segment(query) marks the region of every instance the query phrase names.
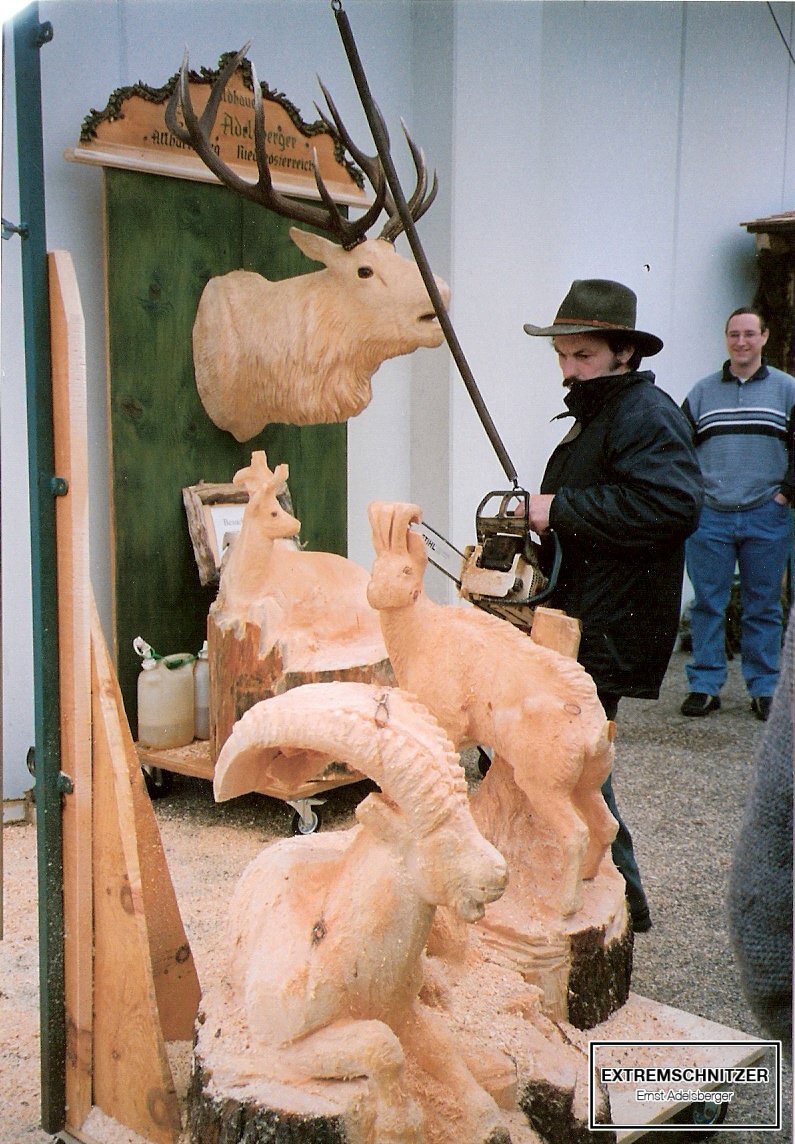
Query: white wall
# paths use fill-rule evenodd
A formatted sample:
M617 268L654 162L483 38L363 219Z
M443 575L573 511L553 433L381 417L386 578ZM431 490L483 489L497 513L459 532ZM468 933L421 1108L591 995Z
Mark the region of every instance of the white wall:
M662 336L667 346L649 365L676 400L724 357L721 330L725 314L754 295L755 243L740 222L795 207L795 74L764 3L573 3L514 0L344 0L370 82L387 121L404 186L413 186L413 170L399 132L401 114L441 177L440 199L419 227L431 264L453 287L452 310L458 336L522 483L537 488L548 453L563 433L550 419L564 407L556 363L546 342L523 334L523 321L549 322L574 277L601 276L622 279L639 293L639 325ZM92 578L106 629L110 616L108 469L101 233L101 176L98 170L63 160L90 108L103 108L111 91L139 80L159 85L177 70L186 42L194 65L214 66L220 54L252 38L250 54L263 78L313 119L318 72L330 88L356 139L370 138L328 1L317 0L42 0L39 17L53 21L56 36L42 51L49 247L66 247L73 255L86 313L92 489ZM473 513L482 494L507 482L445 348L385 364L375 378L373 403L349 425L349 554L364 565L372 559L365 507L370 499L413 499L460 546L473 540ZM29 785L23 754L31 740L26 500L19 295L12 243L4 243L2 435L6 797ZM5 93L4 216L14 218L13 105ZM776 2L773 7L790 43L795 42L795 4Z
M0 472L2 495L2 678L4 799L18 799L32 784L25 762L27 751L34 741L30 537L28 509L28 482L26 394L23 367L23 327L20 238L3 241L0 250L2 281L0 317L0 342L3 351L0 366ZM3 139L2 217L17 225L20 221L16 153L15 102L10 44L5 42L6 69L11 63L10 73L3 76Z

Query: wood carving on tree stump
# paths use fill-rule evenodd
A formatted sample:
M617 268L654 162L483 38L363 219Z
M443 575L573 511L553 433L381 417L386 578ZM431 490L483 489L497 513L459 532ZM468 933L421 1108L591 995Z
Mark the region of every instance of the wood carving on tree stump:
M249 466L235 474L234 481L249 493L240 531L227 550L221 572L219 592L208 617L211 754L216 759L236 720L256 702L303 683L338 679L388 683L393 679L377 615L366 599L367 571L354 563L334 553L301 551L294 541L301 523L284 508L278 498L288 478L288 465L279 465L271 472L264 452L256 451Z
M293 1116L315 1104L325 1115L334 1106L357 1140L374 1144L409 1144L423 1140L423 1105L405 1081L405 1057L444 1088L454 1106L463 1139L479 1144L507 1141L496 1101L475 1079L442 1021L416 1001L423 982L423 953L437 906L446 905L465 922L475 922L506 887L507 868L499 852L481 837L471 817L463 768L444 732L419 702L397 690L356 683L309 684L256 704L238 723L217 760L217 783L222 785L264 752L271 752L273 770L291 770L292 757L343 758L379 785L355 810L359 824L351 830L284 840L266 849L244 872L232 899L229 928L230 965L217 1013L215 999L205 1000L205 1022L199 1029L196 1052L205 1073L227 1093L240 1088L240 1099ZM207 1102L199 1103L206 1124ZM249 1082L254 1069L259 1090Z
M228 968L204 995L197 1029L188 1119L193 1144L219 1138L230 1144L261 1138L295 1144L451 1144L541 1144L534 1124L553 1124L547 1144L584 1140L589 1112L588 1062L561 1025L542 1014L540 993L513 968L497 961L476 920L499 903L507 872L500 854L478 833L471 816L462 767L445 733L420 702L399 690L358 684L307 685L255 705L238 723L218 762L217 783L233 783L266 753L273 782L286 782L296 760L342 756L381 787L357 807L358 825L351 830L285 840L267 848L243 873L230 906ZM610 1112L601 1090L594 1091L596 1119L606 1121Z
M424 542L409 526L422 518L417 505L373 503L369 511L376 555L367 597L381 615L382 629L398 685L416 695L435 715L457 747L476 744L494 749L494 760L473 802L473 813L481 830L507 857L512 877L507 891L484 922L497 955L516 965L528 980L542 987L545 1009L554 1018L595 1024L627 1000L632 946L622 878L615 869L609 852L617 827L600 791L613 763L615 725L606 719L592 680L575 659L542 646L506 622L477 609L437 605L424 594L422 585L427 558ZM581 968L587 963L592 971L586 980ZM597 962L605 972L592 972Z

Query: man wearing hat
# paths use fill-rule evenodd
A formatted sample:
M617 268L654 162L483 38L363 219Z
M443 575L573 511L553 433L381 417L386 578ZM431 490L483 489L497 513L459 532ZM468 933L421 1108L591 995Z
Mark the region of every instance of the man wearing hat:
M561 544L563 558L558 583L550 603L582 621L579 660L593 678L607 716L614 719L621 696L656 699L675 643L680 615L685 540L697 527L703 496L703 484L688 422L675 402L656 386L653 372L638 369L643 357L657 355L664 343L655 335L636 329L636 295L628 287L608 279L575 280L550 327L523 326L528 335L551 338L568 392L564 400L575 422L549 459L539 493L529 497L530 524L539 535L553 529ZM627 882L628 903L635 932L648 931L651 921L629 833L619 815L609 777L602 791L620 826L612 857Z

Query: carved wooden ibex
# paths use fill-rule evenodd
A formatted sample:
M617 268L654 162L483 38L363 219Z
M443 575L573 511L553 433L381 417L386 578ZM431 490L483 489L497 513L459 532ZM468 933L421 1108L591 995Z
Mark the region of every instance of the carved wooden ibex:
M404 1083L404 1051L441 1084L454 1111L461 1141L508 1142L496 1103L471 1074L459 1047L435 1012L419 1003L426 943L437 906L447 905L465 922L476 922L505 889L508 868L500 854L479 833L470 814L466 782L459 759L440 726L414 696L361 683L309 683L258 704L241 717L218 759L215 797L262 756L280 747L282 769L289 770L293 751L314 751L330 759L344 758L379 785L355 810L360 825L349 831L282 841L264 850L243 873L230 906L230 975L236 1003L244 1007L250 1032L264 1048L275 1047L286 1077L348 1080L369 1076L377 1113L371 1133L355 1133L366 1144L421 1144L419 1112Z
M380 612L385 642L399 686L417 696L439 720L457 749L472 742L489 746L514 769L515 780L538 819L550 829L560 849L562 867L557 886L558 904L564 917L580 908L583 879L593 878L618 829L601 794L601 786L612 768L614 725L606 720L592 680L577 662L536 644L510 624L476 609L438 605L423 593L423 578L428 559L423 539L409 527L422 519L418 505L374 502L368 507L376 556L368 589L369 603Z
M211 420L240 441L248 440L270 422L305 424L340 422L361 412L370 402L372 375L383 361L425 347L439 347L444 337L417 266L396 253L393 243L403 228L379 160L360 151L349 136L329 94L321 83L331 117L320 116L366 173L375 191L375 201L360 218L350 221L340 213L322 180L314 157L315 177L322 205L306 204L273 189L266 150L262 92L252 65L255 111L255 154L260 177L255 184L240 177L217 156L210 139L225 86L247 51L247 45L221 70L200 118L191 104L186 60L165 114L170 131L193 148L216 177L235 192L282 215L331 233L339 243L293 227L288 233L306 257L325 264L325 269L274 283L251 271L238 270L209 280L200 299L193 331L194 369L199 396ZM433 202L437 187L435 174L430 189L423 155L403 127L417 173L416 188L408 203L412 219L419 219ZM384 208L389 217L378 239L365 238ZM444 304L449 302L449 287L436 279ZM176 118L177 104L184 123Z

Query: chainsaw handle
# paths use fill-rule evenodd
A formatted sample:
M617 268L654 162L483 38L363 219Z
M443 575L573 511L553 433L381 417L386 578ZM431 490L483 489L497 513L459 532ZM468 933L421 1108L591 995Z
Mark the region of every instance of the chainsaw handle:
M513 498L523 502L524 508L523 516L529 530L529 493L522 488L518 487L509 491L501 490L492 490L483 497L476 510L476 519L482 516L484 507L492 498L499 497L500 503L497 516L506 518L508 505Z
M562 547L556 532L549 530L545 534L545 538L551 538L553 546L552 566L549 574L547 583L544 588L534 595L528 598L527 605L535 605L543 602L553 594L557 586L562 560Z

